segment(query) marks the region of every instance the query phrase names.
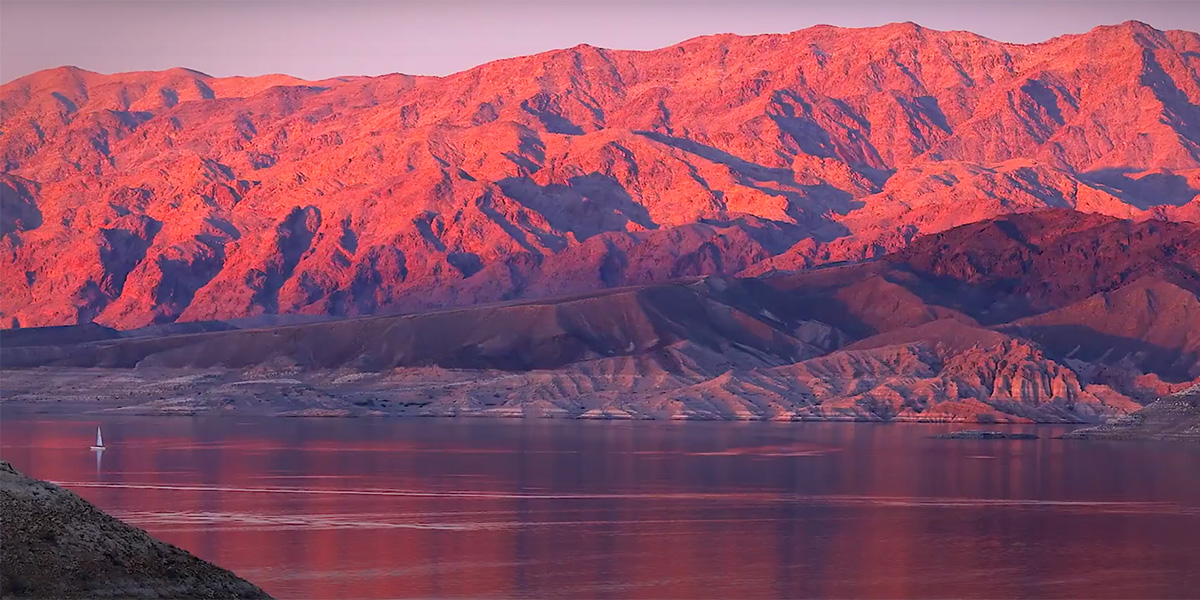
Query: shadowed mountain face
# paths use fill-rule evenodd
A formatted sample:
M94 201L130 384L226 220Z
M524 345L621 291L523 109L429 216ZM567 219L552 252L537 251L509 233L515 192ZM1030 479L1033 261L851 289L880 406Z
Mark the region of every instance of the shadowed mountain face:
M467 414L660 418L822 419L1087 422L1132 412L1142 403L1200 381L1200 227L1190 223L1123 220L1057 208L969 224L916 240L903 250L874 261L748 278L700 277L531 301L519 301L399 316L381 316L267 327L258 322L199 322L123 332L93 325L17 330L0 350L5 367L108 367L99 371L6 371L6 401L37 402L79 395L116 401L128 411L155 413L237 410L275 414Z
M104 75L68 68L37 73L0 86L0 315L6 328L94 323L116 329L294 313L345 316L575 294L708 274L753 275L884 255L922 235L1005 214L1053 207L1129 218L1183 221L1200 217L1200 35L1132 22L1032 45L1003 44L964 32L938 32L907 24L855 30L821 26L785 35L703 37L650 52L614 51L585 46L491 63L447 77L348 77L310 83L283 76L215 78L189 70ZM914 249L907 278L957 277L984 299L1001 292L1004 303L953 304L885 273L838 292L851 299L873 297L898 286L931 306L932 315L955 310L988 327L1113 291L1134 273L1093 264L1048 272L1057 255L1074 261L1069 238L1061 250L1039 246L1039 231L984 230L947 256ZM1139 253L1141 224L1114 225L1101 262ZM845 326L863 336L887 320L920 320L923 308L892 315L879 310ZM1144 285L1157 297L1167 284L1191 291L1188 272L1161 267ZM1058 320L1019 323L1031 338L1089 335L1070 328ZM1033 250L1039 247L1049 284L1009 276ZM639 292L613 295L642 311L656 302ZM602 352L611 341L563 350L568 358ZM1011 240L1010 256L994 257L986 245ZM1153 347L1119 345L1126 354L1154 353ZM1129 292L1114 301L1136 303L1150 295ZM1113 330L1104 335L1138 338L1138 332ZM984 268L992 279L972 279L971 270ZM1176 343L1154 335L1155 348Z

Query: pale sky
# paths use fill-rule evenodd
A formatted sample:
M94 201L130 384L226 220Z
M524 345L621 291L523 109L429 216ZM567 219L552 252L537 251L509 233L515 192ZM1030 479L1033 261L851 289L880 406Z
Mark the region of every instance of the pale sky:
M0 81L8 81L41 69L71 65L104 73L188 67L217 76L284 73L310 79L344 75L375 75L393 72L441 76L493 60L586 43L606 48L653 49L701 35L720 33L785 33L817 24L860 27L910 20L935 29L965 29L999 40L1027 43L1133 19L1164 29L1200 30L1200 0L910 0L876 1L690 0L515 0L0 0Z

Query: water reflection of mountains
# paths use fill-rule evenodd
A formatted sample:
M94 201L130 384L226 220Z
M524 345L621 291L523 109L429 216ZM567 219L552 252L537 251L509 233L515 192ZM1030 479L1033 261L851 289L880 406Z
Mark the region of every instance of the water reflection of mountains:
M926 438L953 425L790 424L452 420L245 420L254 426L232 426L232 419L156 419L111 417L103 422L105 435L121 445L106 454L102 473L76 451L94 432L94 421L2 421L5 456L17 464L36 464L39 472L159 537L236 571L278 597L340 598L526 596L610 594L616 581L626 597L966 596L983 588L998 595L1162 597L1186 595L1197 571L1200 482L1191 476L1198 455L1186 445L1096 444L1050 439L1066 431L1060 427L1015 427L1040 434L1041 440L976 444ZM1156 577L1130 577L1129 565L1155 564ZM983 447L993 460L976 460Z

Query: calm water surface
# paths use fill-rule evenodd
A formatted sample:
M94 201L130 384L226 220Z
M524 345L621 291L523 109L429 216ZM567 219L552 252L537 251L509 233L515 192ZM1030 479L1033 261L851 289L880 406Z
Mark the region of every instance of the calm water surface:
M1200 597L1200 449L1193 445L1062 441L948 441L926 436L962 427L917 425L609 422L459 419L422 420L185 418L136 417L55 419L6 411L0 421L0 455L28 474L61 483L111 513L253 581L278 598L494 598L527 597L640 598L925 597ZM88 449L99 423L110 446L99 463ZM1064 428L1026 427L1048 439Z

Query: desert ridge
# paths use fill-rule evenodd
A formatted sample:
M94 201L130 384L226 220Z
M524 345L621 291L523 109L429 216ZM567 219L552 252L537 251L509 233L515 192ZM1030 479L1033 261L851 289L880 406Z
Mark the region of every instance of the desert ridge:
M920 236L1014 212L1060 208L1125 218L1188 221L1200 216L1200 141L1192 127L1200 100L1197 33L1157 30L1133 21L1029 45L1002 43L969 33L934 31L908 22L861 30L822 26L783 35L708 35L655 51L620 51L582 46L489 63L445 78L396 75L304 81L285 76L218 78L187 69L105 75L68 67L35 73L0 86L3 221L0 225L0 315L6 328L96 323L116 329L275 315L352 316L558 296L707 275L752 275L883 256Z
M1200 227L1190 223L1136 222L1059 209L997 218L920 238L901 251L870 261L744 278L721 276L691 278L570 295L402 314L265 326L253 320L185 323L124 332L94 325L14 330L0 353L6 372L6 404L44 410L97 410L144 414L243 414L354 416L464 416L674 419L821 420L1091 423L1131 414L1161 396L1182 390L1200 380L1200 284L1193 275L1200 266Z

